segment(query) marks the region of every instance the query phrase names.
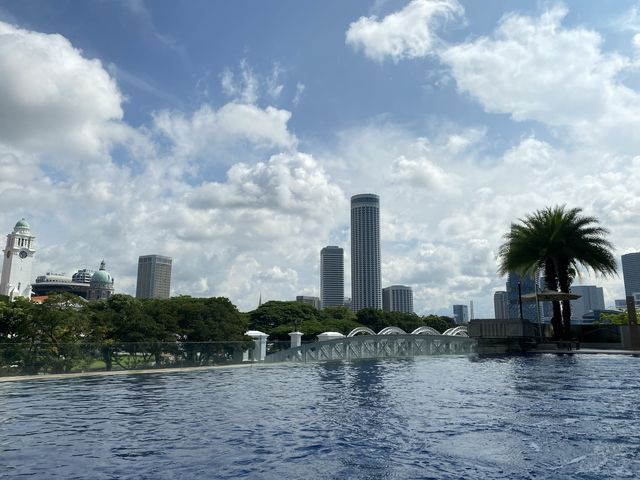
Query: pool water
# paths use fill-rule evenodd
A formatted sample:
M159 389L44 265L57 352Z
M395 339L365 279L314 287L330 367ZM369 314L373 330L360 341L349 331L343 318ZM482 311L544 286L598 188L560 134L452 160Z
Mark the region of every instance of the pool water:
M497 478L635 478L640 476L639 358L628 356L590 355L533 355L485 359L462 357L418 357L413 359L259 366L193 372L103 377L89 377L0 383L0 477L73 479L280 478L356 479Z

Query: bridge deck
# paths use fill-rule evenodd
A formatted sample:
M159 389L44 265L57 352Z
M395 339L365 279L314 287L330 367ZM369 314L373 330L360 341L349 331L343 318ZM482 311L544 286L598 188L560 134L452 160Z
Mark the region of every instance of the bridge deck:
M408 357L427 355L462 354L476 353L477 342L472 338L444 335L404 334L406 335L361 335L305 344L267 355L265 359L266 362L310 362L336 360L351 360L358 359Z

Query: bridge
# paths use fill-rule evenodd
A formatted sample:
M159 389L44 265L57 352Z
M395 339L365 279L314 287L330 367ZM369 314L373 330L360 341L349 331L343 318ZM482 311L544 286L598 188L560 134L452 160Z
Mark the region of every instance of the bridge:
M475 353L477 344L475 340L467 336L466 327L453 327L442 334L430 327L421 327L408 334L398 327L386 327L377 334L367 327L359 327L350 332L347 336L334 332L328 332L319 336L331 339L315 342L302 344L281 351L266 355L264 361L269 363L282 362L310 362L340 360L346 361L360 359L383 358L396 358L429 355L468 354Z

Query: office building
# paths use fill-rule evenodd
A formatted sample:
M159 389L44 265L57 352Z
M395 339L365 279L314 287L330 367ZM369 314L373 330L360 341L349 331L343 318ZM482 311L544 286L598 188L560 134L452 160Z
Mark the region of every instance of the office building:
M636 293L640 293L640 252L633 253L629 253L621 256L621 260L625 291L625 297L632 296Z
M302 303L310 305L319 310L321 306L321 302L319 297L313 296L307 296L301 295L303 296L296 296L296 301Z
M382 303L384 311L397 312L414 313L413 302L413 295L411 287L400 285L393 285L382 289Z
M359 194L351 197L351 272L352 294L352 310L356 312L364 308L382 309L381 272L379 198L376 194Z
M571 286L571 293L580 295L580 298L571 301L571 318L578 321L582 320L584 314L594 311L600 311L605 310L605 305L603 289L602 287L591 286L587 285Z
M344 303L344 249L337 246L325 246L320 253L320 295L322 308L333 306L342 306Z
M172 258L159 255L145 255L139 257L138 268L136 292L136 298L170 298L170 293Z
M31 233L30 226L26 220L23 218L16 223L12 232L7 235L6 245L4 251L2 272L0 278L0 295L5 295L12 298L19 297L31 298L31 274L35 250L35 238Z
M469 322L469 311L467 305L453 305L453 316L455 324L464 324Z
M494 311L495 319L509 319L509 314L507 292L505 291L496 291L494 294Z
M523 295L535 293L535 282L533 276L529 275L521 276L514 272L509 272L506 286L508 305L508 313L510 318L516 319L520 319L520 301L519 294ZM533 321L538 321L536 301L522 301L522 318ZM520 286L520 292L518 288Z

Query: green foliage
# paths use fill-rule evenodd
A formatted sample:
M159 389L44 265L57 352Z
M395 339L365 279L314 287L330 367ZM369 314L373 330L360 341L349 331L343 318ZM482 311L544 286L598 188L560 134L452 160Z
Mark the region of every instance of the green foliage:
M581 267L606 275L614 275L618 267L612 252L613 246L606 238L608 230L600 226L596 218L582 215L580 208L567 209L563 206L556 206L537 211L512 224L509 232L504 236L505 240L499 250L500 265L499 272L503 274L514 271L522 275L532 274L540 268L544 272L547 289L568 293L573 279ZM561 307L558 301L553 301L553 314L551 322L556 336L570 336L571 302L564 300Z
M629 319L627 311L623 311L617 314L601 314L601 323L610 323L614 325L629 325ZM636 318L640 318L640 310L636 310Z
M127 369L139 365L161 365L166 356L183 357L186 364L208 364L215 358L227 358L252 344L244 335L248 327L247 319L227 298L201 298L179 297L168 299L139 300L127 295L117 294L105 301L88 303L73 294L51 295L43 304L36 304L20 297L13 302L0 297L0 370L12 369L27 373L50 372L67 372L75 368L84 368L94 361L96 349L108 371L115 364ZM210 342L227 342L226 346L214 346Z

